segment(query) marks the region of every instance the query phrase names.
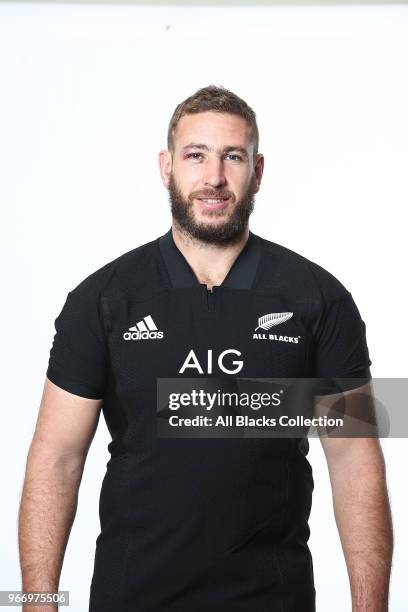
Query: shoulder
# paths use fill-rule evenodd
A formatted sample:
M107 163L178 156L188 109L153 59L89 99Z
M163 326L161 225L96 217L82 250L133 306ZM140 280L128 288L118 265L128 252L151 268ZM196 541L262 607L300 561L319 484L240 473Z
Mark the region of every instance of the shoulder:
M303 298L307 297L313 301L327 302L346 297L351 295L343 283L332 273L315 262L300 254L280 244L261 238L262 250L262 283L275 287L278 285L281 289L285 289L287 294L295 294L294 297Z
M141 288L147 284L150 286L157 280L157 274L153 274L158 265L158 254L157 239L139 246L119 256L88 275L75 286L69 293L77 298L85 301L106 294L120 292L128 292L135 288Z

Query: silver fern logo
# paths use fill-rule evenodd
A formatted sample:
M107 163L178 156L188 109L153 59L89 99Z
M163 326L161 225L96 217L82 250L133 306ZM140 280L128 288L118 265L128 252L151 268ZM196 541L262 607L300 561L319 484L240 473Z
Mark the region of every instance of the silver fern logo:
M258 319L258 326L255 330L255 332L260 329L267 331L267 330L288 320L293 316L293 312L284 312L280 313L273 313L267 314L259 318Z
M273 341L299 344L301 336L290 336L271 333L267 333L270 329L287 321L292 318L294 312L282 312L278 313L269 313L258 318L258 326L254 331L252 336L254 340L265 341Z

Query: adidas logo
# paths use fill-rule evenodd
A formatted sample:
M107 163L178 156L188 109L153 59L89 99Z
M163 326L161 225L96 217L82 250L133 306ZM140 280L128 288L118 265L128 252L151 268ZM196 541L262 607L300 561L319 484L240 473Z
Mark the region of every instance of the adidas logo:
M165 336L163 331L159 331L151 316L149 314L145 317L134 326L130 327L128 331L123 333L123 338L126 340L136 340L157 339L161 339Z

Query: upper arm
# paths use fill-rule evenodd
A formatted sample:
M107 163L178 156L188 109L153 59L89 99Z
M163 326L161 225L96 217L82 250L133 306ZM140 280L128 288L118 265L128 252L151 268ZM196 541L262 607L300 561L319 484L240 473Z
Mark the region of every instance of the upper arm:
M374 399L372 393L371 382L339 393L334 393L327 395L315 396L314 409L315 416L341 417L344 425L332 431L323 429L318 430L319 436L325 455L330 470L338 466L344 469L353 469L359 467L372 465L378 458L382 464L382 451L379 443Z
M59 387L46 377L34 435L36 446L55 457L63 459L73 457L85 457L95 432L99 419L102 400L89 399L71 393Z
M61 311L55 321L56 332L52 344L34 438L35 448L58 457L85 456L97 427L104 396L108 371L107 344L99 291L93 275L84 281L69 293Z
M361 453L377 452L378 446L374 404L371 387L370 359L366 337L366 327L351 293L330 275L319 273L319 277L325 288L326 300L313 329L313 376L316 380L314 403L314 412L316 416L342 417L344 425L336 429L317 429L330 470L335 465L351 463Z

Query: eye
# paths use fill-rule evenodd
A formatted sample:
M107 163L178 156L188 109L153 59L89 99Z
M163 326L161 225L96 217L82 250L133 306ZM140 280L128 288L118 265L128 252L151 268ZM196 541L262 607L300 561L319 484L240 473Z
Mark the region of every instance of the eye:
M243 161L243 158L239 154L229 153L228 152L227 157L233 158L235 158L231 160L233 161Z
M186 154L186 158L191 159L197 160L201 158L202 158L202 153L198 152L194 152Z

